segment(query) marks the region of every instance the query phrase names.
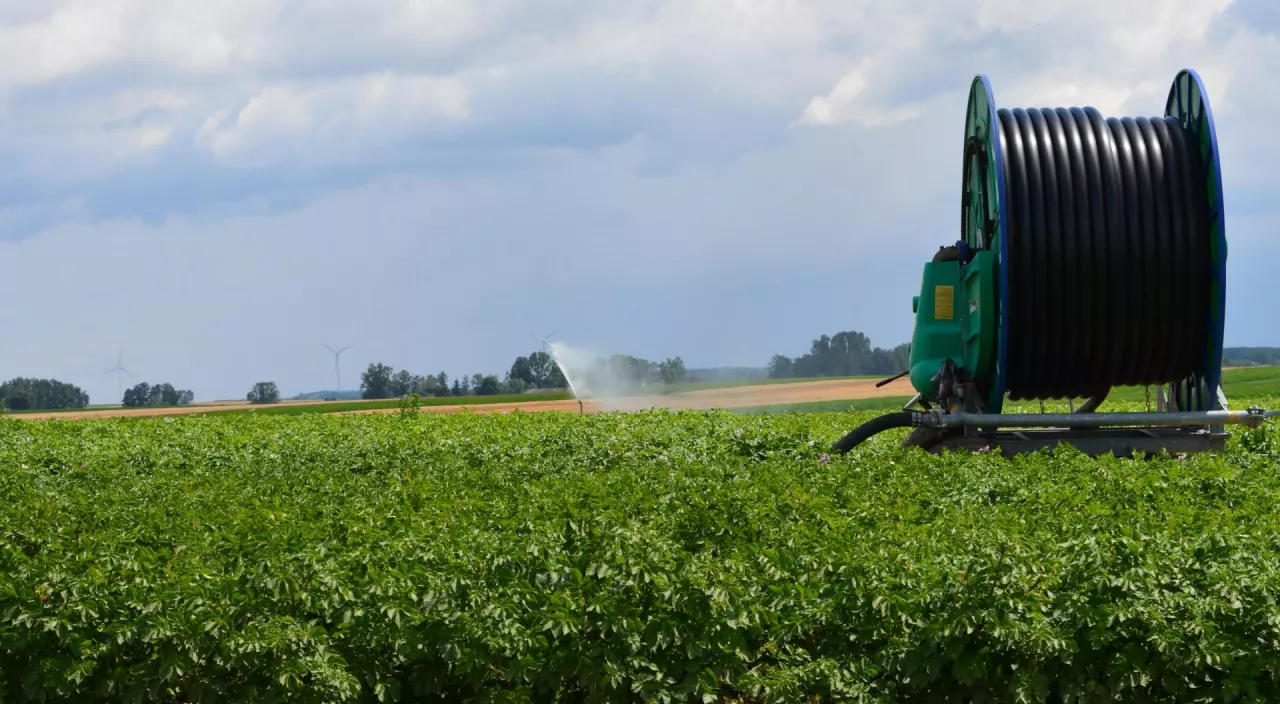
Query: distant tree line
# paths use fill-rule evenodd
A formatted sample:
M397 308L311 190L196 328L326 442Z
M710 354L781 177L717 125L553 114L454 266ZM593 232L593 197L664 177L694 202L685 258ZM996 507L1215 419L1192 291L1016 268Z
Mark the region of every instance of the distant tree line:
M450 396L518 394L536 390L564 390L570 386L560 367L551 355L540 350L530 354L517 357L501 380L496 375L474 374L451 379L446 372L423 376L402 369L398 371L383 363L373 363L361 374L362 397L366 399L400 398L412 393L421 396ZM632 386L644 386L655 383L678 383L686 378L684 361L679 357L654 362L629 355L616 354L606 359L597 360L593 368L584 371L587 376L597 373L608 374L610 378Z
M714 382L759 380L767 377L769 373L768 367L714 367L710 368L692 368L687 370L686 380L692 382Z
M192 403L195 395L189 390L179 390L169 383L164 383L153 385L146 382L142 382L126 390L122 402L123 407L161 407L185 405Z
M888 350L870 345L869 338L862 333L854 331L846 331L830 336L824 335L812 341L810 352L794 359L780 354L774 356L768 366L770 378L834 377L884 374L889 375L908 369L910 344L905 343Z
M807 353L795 358L776 353L763 371L749 368L687 370L681 356L655 362L623 353L595 360L582 371L586 386L605 378L610 386L641 387L657 384L673 384L688 380L743 379L765 374L770 378L797 378L895 374L908 368L910 344L906 343L887 349L872 347L867 336L854 330L814 338ZM558 364L547 352L538 351L516 358L501 380L496 375L474 374L451 379L445 372L423 376L380 363L370 364L361 379L361 397L369 399L393 398L416 394L420 396L451 396L517 394L535 389L560 390L570 386ZM89 404L89 395L75 385L56 380L18 377L0 384L0 405L10 411L73 409L83 408ZM195 394L166 383L153 385L142 382L124 392L123 407L178 406L193 403ZM1244 347L1224 349L1223 366L1280 365L1280 347ZM281 397L275 382L257 382L245 397L253 404L277 403Z
M0 395L4 408L14 411L71 409L83 408L88 405L89 397L82 389L71 384L51 379L39 379L18 377L0 384Z
M1224 348L1222 365L1227 367L1250 366L1265 366L1280 365L1280 347L1245 347L1243 348Z
M393 367L382 363L371 363L361 377L362 397L366 399L379 399L403 397L412 394L440 397L446 396L493 395L503 393L503 388L497 377L492 375L474 374L453 379L451 384L448 374L442 371L434 375L417 375L407 370L396 371Z
M682 357L677 356L656 362L625 354L614 354L607 358L599 358L584 366L578 384L593 392L608 394L625 393L631 390L639 391L651 386L681 383L689 377Z
M687 374L686 367L681 357L668 358L660 362L655 362L624 354L616 354L600 362L613 378L626 381L634 385L643 386L654 384L673 384L685 381Z

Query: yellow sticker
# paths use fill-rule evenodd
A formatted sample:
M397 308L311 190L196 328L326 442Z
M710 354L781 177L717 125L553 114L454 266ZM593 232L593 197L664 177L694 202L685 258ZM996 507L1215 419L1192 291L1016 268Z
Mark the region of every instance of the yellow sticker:
M954 286L935 286L934 314L935 320L951 320L954 316L953 304L954 296Z

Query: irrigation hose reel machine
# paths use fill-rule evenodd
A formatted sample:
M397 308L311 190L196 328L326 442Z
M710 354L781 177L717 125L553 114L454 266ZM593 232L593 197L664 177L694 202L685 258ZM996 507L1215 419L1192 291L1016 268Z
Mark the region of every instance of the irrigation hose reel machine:
M932 450L989 448L1013 455L1066 442L1091 455L1205 451L1223 448L1226 424L1259 425L1278 412L1259 409L1229 410L1221 385L1226 254L1220 162L1213 120L1201 78L1190 69L1175 76L1162 117L1108 117L1091 108L997 108L987 76L975 76L969 93L965 128L960 239L941 248L925 266L920 295L913 300L915 323L907 372L917 394L901 411L875 418L837 441L835 451L846 452L880 431L914 427L904 443ZM1137 413L1097 412L1112 389L1126 386L1155 388L1155 409ZM1068 401L1072 413L1001 413L1006 401L1041 401Z

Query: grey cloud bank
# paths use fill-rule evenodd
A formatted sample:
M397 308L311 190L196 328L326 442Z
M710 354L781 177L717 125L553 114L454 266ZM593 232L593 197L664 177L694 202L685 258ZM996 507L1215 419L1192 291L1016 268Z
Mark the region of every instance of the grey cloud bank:
M1273 169L1280 143L1270 123L1280 106L1267 80L1280 65L1277 15L1261 2L906 3L836 2L460 3L372 2L331 13L328 3L164 3L141 0L35 3L0 10L0 256L10 300L0 375L53 376L82 385L97 402L115 400L116 380L104 374L119 347L138 378L192 388L201 399L242 396L255 380L275 379L286 394L332 385L332 359L320 343L357 343L343 358L346 385L372 360L425 373L499 372L533 345L528 330L562 327L569 342L652 357L681 354L689 365L763 364L773 352L798 353L820 333L858 328L884 346L907 340L920 261L955 235L964 95L973 72L990 74L1002 105L1093 104L1107 113L1157 114L1176 69L1195 66L1209 85L1222 143L1230 241L1227 344L1277 344L1274 316L1258 297L1280 252Z

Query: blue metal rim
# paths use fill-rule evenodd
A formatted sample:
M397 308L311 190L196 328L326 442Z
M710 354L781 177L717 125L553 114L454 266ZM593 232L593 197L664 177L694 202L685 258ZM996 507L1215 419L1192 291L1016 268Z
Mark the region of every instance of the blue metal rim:
M1217 255L1210 264L1211 287L1216 285L1216 295L1211 297L1208 326L1210 342L1205 352L1203 382L1200 410L1218 408L1217 390L1221 381L1221 367L1225 325L1225 295L1227 247L1221 171L1215 125L1204 84L1197 72L1190 68L1179 71L1173 82L1166 103L1165 116L1177 119L1194 137L1201 149L1205 164L1206 190L1211 202L1210 225Z
M997 205L996 232L999 248L997 267L999 271L998 299L998 322L999 338L997 342L997 362L995 390L990 396L991 413L1000 413L1006 390L1006 378L1008 323L1006 312L1008 308L1008 239L1006 235L1007 212L1006 183L1002 146L1000 136L1001 130L991 82L986 74L977 74L971 84L969 105L973 104L974 93L979 90L983 91L988 112L990 162L989 166L994 168L997 193L993 195Z

